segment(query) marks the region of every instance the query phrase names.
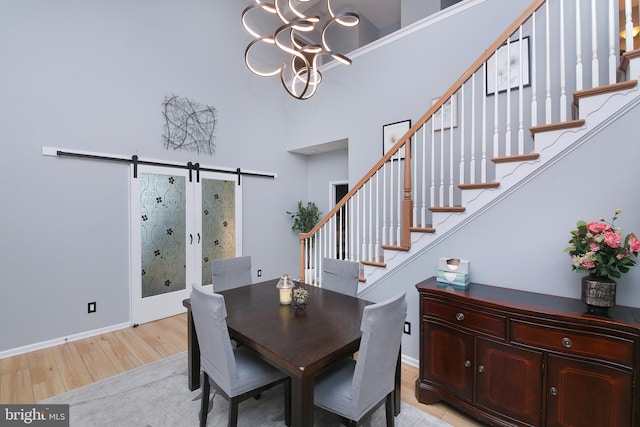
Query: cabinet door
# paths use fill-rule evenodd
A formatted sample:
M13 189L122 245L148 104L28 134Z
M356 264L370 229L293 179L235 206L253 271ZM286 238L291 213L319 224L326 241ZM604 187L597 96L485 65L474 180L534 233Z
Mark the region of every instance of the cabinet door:
M547 427L561 426L584 427L600 426L615 427L631 427L632 393L632 374L626 370L618 369L591 362L578 361L559 356L548 355L548 375L546 395L547 401Z
M541 395L542 381L542 352L528 350L478 337L477 341L476 370L476 404L488 410L515 419L529 425L541 425L542 399Z
M424 322L424 343L422 351L423 368L422 377L428 382L433 384L443 391L450 393L470 402L472 398L473 382L473 335L433 322Z

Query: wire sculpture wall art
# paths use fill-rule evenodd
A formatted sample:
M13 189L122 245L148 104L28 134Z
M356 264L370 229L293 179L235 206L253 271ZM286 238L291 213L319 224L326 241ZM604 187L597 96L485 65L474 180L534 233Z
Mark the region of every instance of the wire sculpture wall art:
M201 104L187 98L174 95L166 95L163 104L163 115L165 119L163 141L165 148L194 151L211 155L215 152L214 133L217 122L217 111L214 107Z

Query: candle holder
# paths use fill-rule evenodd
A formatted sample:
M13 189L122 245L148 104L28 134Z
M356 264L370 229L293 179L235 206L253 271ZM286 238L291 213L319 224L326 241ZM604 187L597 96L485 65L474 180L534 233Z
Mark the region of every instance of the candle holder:
M290 305L292 301L292 291L294 287L294 282L287 273L281 277L276 286L279 290L279 300L281 305Z

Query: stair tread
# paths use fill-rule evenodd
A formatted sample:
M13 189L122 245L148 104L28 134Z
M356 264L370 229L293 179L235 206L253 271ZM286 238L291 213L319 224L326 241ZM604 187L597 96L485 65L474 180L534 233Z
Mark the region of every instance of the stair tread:
M435 228L428 226L430 227L410 227L410 231L412 232L427 233L435 233L436 229Z
M580 127L584 125L585 121L584 119L579 119L575 120L570 120L568 121L549 124L534 126L529 128L530 132L533 137L538 133L551 131L558 130L568 129Z
M496 188L500 186L500 182L488 182L484 183L464 184L459 184L458 187L459 189L464 190L477 189Z
M383 249L389 250L404 251L406 251L405 252L410 250L410 247L406 247L397 245L381 245L380 247Z
M637 85L637 80L629 80L611 84L583 90L577 91L574 93L573 100L574 105L578 105L581 98L603 94L622 90L631 89Z
M516 155L511 156L495 157L490 160L495 163L521 162L525 161L536 160L540 157L538 153L528 153L530 154Z
M361 264L371 266L377 267L386 268L386 263L373 261L367 261L363 260L362 259Z

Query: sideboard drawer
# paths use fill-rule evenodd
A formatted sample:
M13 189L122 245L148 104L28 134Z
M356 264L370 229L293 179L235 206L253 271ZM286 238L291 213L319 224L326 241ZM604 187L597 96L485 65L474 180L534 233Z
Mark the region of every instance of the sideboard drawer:
M443 320L461 327L467 328L473 331L490 335L504 340L506 333L506 316L484 312L477 311L466 307L431 299L424 299L422 302L422 309L424 314L431 317Z
M511 342L543 348L568 354L579 355L621 364L631 367L633 363L634 345L633 341L618 337L604 334L583 332L572 329L570 324L566 328L540 324L535 324L516 319L511 319L510 324Z

